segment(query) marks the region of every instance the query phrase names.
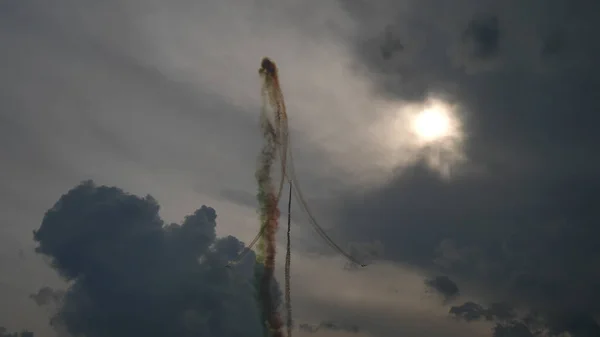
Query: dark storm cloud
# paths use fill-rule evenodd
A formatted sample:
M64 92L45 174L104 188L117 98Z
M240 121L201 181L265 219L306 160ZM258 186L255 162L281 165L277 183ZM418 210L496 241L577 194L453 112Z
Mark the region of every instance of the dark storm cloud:
M579 336L592 337L600 335L600 327L595 319L586 314L574 313L563 313L558 317L537 312L530 312L519 317L508 303L493 303L488 309L476 303L472 302L467 302L459 306L453 306L450 310L450 314L457 318L469 322L482 320L493 321L497 323L492 330L494 337L517 336L529 337L538 336L556 336L561 335L567 332L574 336Z
M446 301L450 300L454 298L459 295L459 289L456 283L446 276L436 276L436 277L425 279L425 285L442 295Z
M558 54L565 48L566 48L563 35L559 32L551 32L547 36L543 38L542 43L541 52L542 56L548 57L549 56L553 56Z
M467 44L470 50L470 56L481 59L488 59L493 57L499 52L500 34L498 17L494 15L490 15L476 18L469 22L467 27L463 33L462 38L464 43Z
M65 279L71 282L52 321L53 325L66 327L71 335L83 335L91 337L144 335L149 336L262 336L260 318L255 296L253 259L249 258L236 269L224 268L225 264L243 249L243 244L234 237L217 238L215 233L216 213L214 209L204 206L185 218L182 224L165 225L158 215L159 205L151 196L140 198L111 187L97 187L91 182L85 182L66 193L45 215L40 228L33 234L38 244L36 251L50 258L52 266ZM33 298L42 304L54 296L53 290L44 288Z
M385 32L384 40L380 48L382 58L386 60L390 59L394 54L403 51L404 47L402 43L398 38L394 36L392 29L388 26Z
M472 319L489 317L499 323L494 333L499 336L510 334L525 335L543 330L553 334L567 331L576 336L597 336L598 324L594 319L600 316L600 256L598 214L600 183L597 151L600 135L594 128L600 123L600 97L594 93L600 88L600 66L594 61L600 54L600 23L591 13L600 13L600 3L589 1L480 2L464 0L446 6L434 1L414 1L402 7L388 3L382 6L392 19L396 35L401 35L405 48L397 57L383 58L378 48L364 49L366 38L356 42L358 57L376 74L373 78L386 96L419 100L429 92L442 93L461 105L467 117L464 121L467 136L466 153L476 174L460 174L445 182L421 164L404 172L388 185L366 195L348 197L341 208L342 231L349 240L382 240L387 257L467 280L473 289L461 287L461 292L484 290L486 303L506 301L517 307L536 313L538 328L524 317L490 316L491 306L474 303L452 308L454 314ZM464 41L469 40L472 55L479 59L493 59L493 65L478 73L460 66L475 61L464 58ZM353 12L368 32L373 22L365 14ZM381 41L387 32L381 29Z

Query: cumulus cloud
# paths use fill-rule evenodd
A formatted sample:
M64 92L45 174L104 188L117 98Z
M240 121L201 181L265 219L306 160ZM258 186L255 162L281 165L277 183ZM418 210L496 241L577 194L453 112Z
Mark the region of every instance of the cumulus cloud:
M51 322L56 326L63 326L72 335L83 335L92 337L144 335L151 336L263 336L254 280L254 260L251 256L235 269L224 268L225 264L243 249L243 244L234 237L217 238L215 233L216 213L214 209L204 206L185 218L181 224L165 224L159 216L159 205L150 195L143 198L128 194L115 187L97 186L87 181L69 191L45 214L41 226L33 234L38 245L35 252L49 257L52 267L70 284ZM49 288L43 288L33 297L40 305L58 296Z

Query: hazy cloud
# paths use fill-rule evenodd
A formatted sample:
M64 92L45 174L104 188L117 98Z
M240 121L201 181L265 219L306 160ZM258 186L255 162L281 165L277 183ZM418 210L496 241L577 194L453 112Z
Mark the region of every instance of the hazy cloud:
M55 290L47 286L46 286L39 289L37 293L30 295L30 298L35 301L38 306L42 306L52 304L59 304L65 293L65 292L61 290Z

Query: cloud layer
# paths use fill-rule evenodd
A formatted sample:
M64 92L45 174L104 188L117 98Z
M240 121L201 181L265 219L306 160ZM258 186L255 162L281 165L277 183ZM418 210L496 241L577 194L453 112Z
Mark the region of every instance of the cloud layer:
M333 216L327 200L339 201L339 229L334 237L341 242L381 242L383 258L409 263L430 275L446 275L461 293L449 300L453 315L497 322L496 335L568 331L576 335L595 334L600 306L596 214L599 162L597 158L599 100L595 94L600 84L597 2L586 0L517 1L461 0L444 3L432 0L332 1L224 1L211 3L183 1L77 1L5 0L0 7L0 61L7 66L0 82L0 134L3 169L0 184L3 259L20 242L30 242L30 231L57 195L76 182L89 177L140 193L149 191L163 201L164 218L180 218L200 197L219 194L230 201L253 206L253 173L258 142L256 119L259 102L256 71L259 59L267 54L278 62L291 120L299 177L312 201L320 206L318 217ZM218 241L201 218L211 219L207 208L187 220L190 224L162 229L150 199L124 198L142 209L134 211L113 200L124 212L149 219L123 227L70 225L67 216L38 234L40 252L54 260L55 269L78 286L68 291L59 317L70 329L93 332L70 307L111 317L88 299L101 293L103 285L85 279L108 279L121 287L142 286L135 296L145 298L153 282L165 286L149 304L164 301L166 291L184 282L194 255ZM404 134L406 128L378 129L410 104L418 105L432 93L459 107L465 136L461 149L467 159L449 180L441 180ZM364 177L385 177L399 165L402 169L389 184L365 189ZM224 211L220 216L235 219L227 230L240 232L239 218L253 224L254 214ZM164 323L181 333L181 303ZM237 249L235 239L210 255L217 261ZM12 283L43 282L39 277L7 272ZM174 275L172 282L159 279L148 265L155 264ZM507 301L518 310L510 317L491 314ZM202 328L193 311L184 315L192 332ZM55 299L53 293L43 289L33 297L39 304ZM110 234L116 245L108 244L86 231ZM436 278L429 285L443 293L454 293ZM389 146L388 133L399 138L402 146ZM170 310L166 304L149 311L154 316ZM15 321L28 315L10 316L8 303L3 316ZM407 300L406 295L384 311L388 313ZM206 272L206 277L229 281L226 276ZM147 275L148 279L127 274L130 268ZM399 329L397 319L390 319L389 330ZM211 283L220 295L230 290ZM184 258L171 266L165 263L180 255ZM115 256L123 258L120 264L108 265ZM210 243L196 246L187 237ZM128 299L100 296L106 302ZM352 304L358 318L363 307ZM128 302L123 309L138 310ZM412 333L424 329L415 323ZM14 297L13 288L2 289ZM243 291L240 302L250 298Z
M346 237L356 240L382 240L388 258L446 274L457 281L462 293L475 295L488 304L466 303L453 309L453 313L475 317L490 317L487 305L505 301L531 315L519 315L517 320L490 318L499 322L496 334L524 331L554 334L565 332L578 336L594 336L599 332L596 320L600 314L600 275L597 271L600 249L596 242L599 234L595 206L600 185L596 172L600 163L595 154L599 138L592 126L599 122L600 101L594 93L600 85L600 68L592 61L600 49L597 36L600 26L590 13L600 10L597 3L589 1L536 1L525 3L514 1L473 1L465 0L442 5L434 1L411 1L400 4L384 1L372 6L356 7L360 2L347 2L347 9L366 28L363 42L356 43L356 52L374 74L371 78L388 96L421 101L429 92L440 92L457 102L465 112L466 156L469 161L453 179L443 182L423 164L403 172L391 183L370 193L348 197L340 211ZM391 38L398 40L404 49L382 55L379 49Z

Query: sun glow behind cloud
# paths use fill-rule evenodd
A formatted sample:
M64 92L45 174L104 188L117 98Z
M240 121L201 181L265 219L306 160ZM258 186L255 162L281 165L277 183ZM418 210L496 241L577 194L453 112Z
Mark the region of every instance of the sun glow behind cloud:
M451 122L450 117L448 114L448 110L441 103L434 106L426 108L415 116L412 125L415 134L424 142L432 142L448 137L451 131Z
M460 113L460 107L446 102L442 99L431 96L422 103L407 103L401 102L391 103L387 110L390 112L373 124L371 130L376 136L380 145L388 155L383 164L387 169L397 171L414 164L420 160L424 161L430 168L436 171L444 178L450 178L453 169L466 160L463 149L464 133Z

